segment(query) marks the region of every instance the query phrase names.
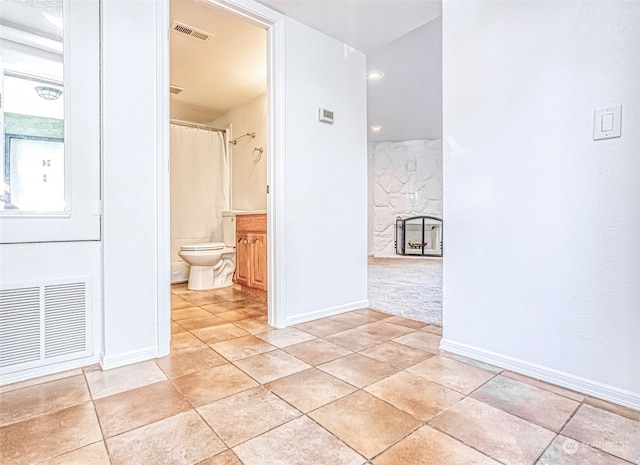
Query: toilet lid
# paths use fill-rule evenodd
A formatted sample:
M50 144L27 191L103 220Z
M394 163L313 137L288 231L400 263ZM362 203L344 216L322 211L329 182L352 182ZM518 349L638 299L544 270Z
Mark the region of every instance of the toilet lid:
M195 251L200 250L204 251L209 250L218 250L224 248L224 243L218 242L208 242L210 243L191 244L193 245L182 246L180 250L187 251Z

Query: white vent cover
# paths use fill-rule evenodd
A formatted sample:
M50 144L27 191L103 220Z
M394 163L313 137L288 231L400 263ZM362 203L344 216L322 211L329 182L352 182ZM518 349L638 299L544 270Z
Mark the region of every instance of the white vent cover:
M180 93L185 89L181 87L176 85L171 84L169 89L171 94L175 94L176 95Z
M41 322L40 287L35 287L0 290L0 367L39 360L41 356L40 344L41 340Z
M178 21L174 21L171 26L172 31L180 33L203 41L207 41L211 40L215 35L207 32L179 22Z
M78 358L91 355L90 332L90 278L68 282L57 282L37 283L0 289L0 374L4 374L57 362Z

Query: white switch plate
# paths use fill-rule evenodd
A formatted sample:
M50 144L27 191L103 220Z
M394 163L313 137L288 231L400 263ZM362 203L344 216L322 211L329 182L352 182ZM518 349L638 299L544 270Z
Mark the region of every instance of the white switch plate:
M621 115L622 105L619 106L595 110L594 117L593 139L597 140L621 137Z

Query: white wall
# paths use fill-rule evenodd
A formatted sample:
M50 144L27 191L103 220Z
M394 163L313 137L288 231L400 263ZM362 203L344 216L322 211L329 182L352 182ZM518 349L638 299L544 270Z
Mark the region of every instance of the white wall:
M341 43L292 20L286 20L285 57L284 184L284 241L279 244L284 250L284 268L286 325L324 315L367 306L367 162L365 56ZM319 106L334 111L336 122L332 125L316 121Z
M369 131L369 141L398 141L442 138L442 18L438 17L398 38L385 46L367 54L367 71L377 70L384 73L384 77L380 80L368 82L368 124L383 126L379 132Z
M213 121L210 125L219 128L224 128L231 124L233 129L232 138L236 138L247 133L255 133L256 138L246 137L238 140L236 145L230 145L232 174L231 175L231 209L236 210L245 210L249 211L266 210L267 198L266 190L267 180L267 109L267 102L266 93L233 110ZM258 162L253 162L254 148L263 148L264 150ZM255 156L259 156L256 151Z
M415 216L434 216L442 219L442 199L443 195L442 176L442 139L393 142L378 142L373 144L373 152L374 164L371 181L374 191L373 208L374 212L373 229L373 256L378 257L397 257L395 250L395 226L397 217L404 219Z
M89 277L90 283L88 290L91 311L88 317L91 321L91 343L94 355L69 361L11 373L0 377L0 384L6 384L64 370L90 365L98 361L102 343L101 249L101 244L97 241L78 242L4 244L0 245L0 283L8 288L45 284L59 280L77 280Z
M374 252L374 188L375 184L374 179L374 166L375 162L374 151L375 144L372 142L368 142L367 145L367 218L367 255L372 256Z
M444 2L443 18L444 102L444 213L446 217L444 276L444 347L640 409L640 352L638 342L640 330L640 158L638 152L640 145L640 2L542 2ZM593 141L593 109L623 104L622 138Z
M168 170L168 166L159 154L157 116L160 109L157 104L155 83L162 84L162 78L158 82L157 61L164 58L156 32L156 9L168 7L160 2L123 2L116 0L105 0L101 2L102 40L103 197L104 201L103 241L104 337L103 367L111 367L157 356L164 341L158 341L158 325L168 324L168 309L165 321L158 321L158 310L168 296L162 296L159 290L169 290L168 246L158 247L158 231L165 228L156 206L169 199L157 199L158 163L163 163L162 170ZM158 272L167 285L159 288Z

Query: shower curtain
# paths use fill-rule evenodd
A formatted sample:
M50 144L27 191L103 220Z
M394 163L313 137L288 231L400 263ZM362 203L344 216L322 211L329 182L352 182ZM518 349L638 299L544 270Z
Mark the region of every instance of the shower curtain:
M182 282L188 278L188 265L182 261L178 255L181 246L204 242L222 242L222 212L230 208L230 175L228 155L223 133L186 127L171 123L170 142L170 172L171 240L172 282Z

